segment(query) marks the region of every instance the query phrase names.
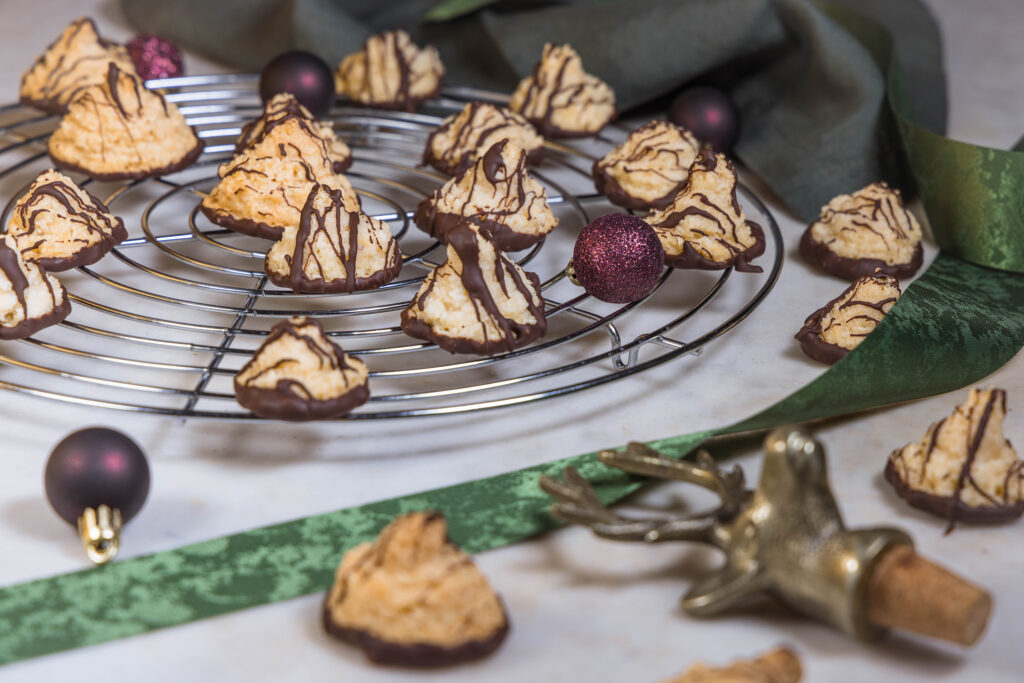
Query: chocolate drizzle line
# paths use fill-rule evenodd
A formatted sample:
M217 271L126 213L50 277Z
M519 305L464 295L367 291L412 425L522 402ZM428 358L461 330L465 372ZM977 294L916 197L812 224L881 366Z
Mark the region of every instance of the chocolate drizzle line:
M888 283L890 276L878 273L861 278L849 286L839 295L811 314L794 337L800 344L802 349L810 358L826 364L833 364L849 353L850 349L823 340L824 331L830 328L823 328L824 317L837 305L841 310L853 306L864 306L881 313L877 319L868 315L851 316L845 322L857 319L870 319L877 324L885 314L884 306L896 302L898 297L889 297L876 302L865 299L852 298L858 288L870 281L880 284L893 284L899 293L899 286L895 279ZM852 296L849 301L839 303L848 296ZM868 336L866 333L856 336Z
M299 340L318 359L321 372L336 372L354 371L353 367L347 363L344 351L326 336L320 322L310 318L298 318L279 322L272 329L267 339L255 352L252 358L239 371L234 380L235 396L241 405L259 416L274 419L297 421L338 417L365 403L370 394L366 383L348 386L348 390L336 397L325 399L316 399L310 390L297 379L279 379L273 388L255 387L255 382L266 373L299 361L295 358L283 358L252 376L243 383L238 379L249 370L268 347L282 337L289 336ZM315 331L309 333L302 331L302 327L314 327ZM314 337L318 335L327 348L325 349Z
M495 279L507 296L509 282L524 298L535 323L522 323L509 319L502 314L488 286L480 265L480 234L465 223L448 233L448 245L457 255L462 265L460 280L472 303L475 316L483 331L483 342L465 338L453 338L437 333L428 325L411 313L413 309L424 311L427 300L433 293L437 277L437 269L429 276L425 288L419 292L402 315L402 329L411 336L434 341L440 347L453 353L475 353L492 354L501 351L511 351L543 335L546 330L546 322L542 306L534 302L535 294L539 300L540 279L533 273L523 273L503 256L495 251ZM500 339L489 338L486 322L488 318L500 330Z
M382 244L372 229L370 233L378 247L385 252L385 268L365 277L356 277L356 268L359 257L359 227L363 217L359 212L347 210L342 191L318 184L311 191L303 208L291 256L286 257L291 269L287 279L267 268L271 281L282 286L290 286L293 291L310 293L347 292L376 288L396 277L402 268L402 258L395 241L388 235L387 244ZM321 234L331 246L333 255L343 266L346 274L344 279L327 280L324 276L325 269L312 247ZM327 195L327 204L321 212L316 209L317 198L322 194ZM319 275L314 278L306 274L311 264ZM340 241L347 235L347 246L343 247ZM382 225L382 233L387 231ZM346 228L342 230L343 220Z
M969 427L966 435L966 456L960 470L953 493L948 496L939 496L911 486L909 482L903 480L896 466L897 461L903 462L905 449L895 451L888 460L884 474L886 479L906 502L916 508L947 518L948 523L944 533L949 535L958 520L979 523L991 523L1011 520L1024 515L1024 500L1010 502L1010 485L1014 478L1024 478L1024 461L1018 460L1009 467L1003 481L1003 492L1001 501L982 489L973 478L972 469L980 449L992 413L997 404L1004 415L1006 411L1006 391L994 388L989 394L976 428L972 434ZM929 443L922 462L919 482L925 481L926 469L936 445L940 431L946 425L947 419L943 419L929 428ZM968 484L991 504L987 505L969 505L962 500L962 492ZM971 405L965 418L969 424L975 408ZM905 464L903 470L908 471Z
M84 199L71 187L59 180L33 185L28 194L16 204L15 212L21 229L13 234L24 259L36 262L44 270L59 271L94 263L128 236L121 219L110 214L108 208L98 199L84 190L77 189L85 195ZM66 213L61 218L69 223L74 231L85 230L86 237L75 235L70 242L80 243L69 254L57 256L33 255L29 252L37 251L41 254L66 251L70 243L48 244L46 238L31 239L38 228L37 221L40 215L54 211L42 205L47 197L59 203Z
M514 230L504 219L524 212L527 219L541 220L540 216L533 216L532 211L535 204L540 204L540 211L549 210L545 196L525 189L527 157L526 151L520 150L515 166L510 168L505 164L504 151L510 140L504 139L493 145L467 170L453 181L439 188L416 207L413 219L417 226L440 241L447 242L449 234L461 225L469 223L477 227L482 235L493 243L497 251L517 251L537 244L546 236L546 232L527 233ZM471 182L464 201L454 212L439 211L438 206L449 187L459 187L468 177ZM491 208L469 207L481 175L500 195ZM496 208L514 198L507 209Z
M734 214L743 219L750 234L749 238L753 242L745 247L737 232L738 226L724 207L703 193L696 192L689 198L700 206L689 205L678 211L674 211L658 222L652 222L650 215L647 220L658 233L669 232L690 216L699 216L713 223L717 232L713 235L703 231L693 230L699 235L711 238L726 249L730 256L721 261L713 260L699 250L688 240L684 242L682 251L678 254L666 254L666 265L676 268L686 268L716 270L732 267L741 272L762 272L761 268L750 261L764 253L766 242L763 231L757 223L745 219L738 203L736 173L730 161L722 157L725 162L725 171L730 175L731 187L729 196L730 206ZM711 149L703 149L689 171L688 188L696 173L715 173L718 166L717 156ZM716 213L721 215L729 224L725 225ZM680 193L687 192L685 187Z
M612 112L608 119L595 130L569 129L562 128L553 123L553 116L556 110L583 96L588 87L595 88L585 77L578 83L573 85L563 85L567 66L580 58L567 46L563 46L562 56L551 84L550 93L545 96L544 89L548 85L544 65L557 58L552 56L557 47L549 43L544 48L541 59L534 68L520 111L537 129L544 137L557 138L588 137L597 135L603 127L617 115L614 106L614 95L599 97L589 97L583 105L588 106L612 105ZM555 105L556 97L563 101L562 105ZM531 110L539 113L528 114Z

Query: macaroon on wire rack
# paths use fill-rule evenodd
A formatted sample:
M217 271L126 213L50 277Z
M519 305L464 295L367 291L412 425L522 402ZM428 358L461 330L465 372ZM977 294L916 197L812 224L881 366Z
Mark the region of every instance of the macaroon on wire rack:
M558 397L624 378L701 351L704 345L729 332L765 299L779 276L784 250L778 226L762 202L742 184L738 194L745 213L764 228L768 243L760 274L666 269L653 293L641 301L624 305L607 304L589 296L564 275L578 231L593 218L618 210L596 193L589 172L594 160L627 135L624 129L612 127L595 140L547 143L545 162L530 172L543 183L560 225L541 245L508 256L542 279L548 334L530 346L489 357L451 354L401 332L398 318L428 272L445 259L445 248L413 225L412 212L418 202L448 178L419 163L426 137L442 118L473 100L507 101L494 93L451 87L413 114L355 107L339 100L328 117L356 160L346 174L360 196L364 211L388 223L402 250L405 265L399 277L379 289L348 294L297 294L270 284L262 265L269 242L220 228L199 213L200 198L216 184L216 166L231 157L241 126L261 113L254 75L215 75L149 81L178 106L206 144L204 154L194 166L162 178L107 184L70 174L123 218L130 237L97 264L58 274L69 293L73 310L66 320L25 340L0 342L0 388L27 395L100 408L170 416L260 421L236 403L231 380L276 322L294 315L315 316L341 347L365 361L370 369L371 400L341 420L364 420L439 415L498 408ZM15 203L39 172L51 166L45 144L58 119L17 104L0 107L0 223L5 231Z

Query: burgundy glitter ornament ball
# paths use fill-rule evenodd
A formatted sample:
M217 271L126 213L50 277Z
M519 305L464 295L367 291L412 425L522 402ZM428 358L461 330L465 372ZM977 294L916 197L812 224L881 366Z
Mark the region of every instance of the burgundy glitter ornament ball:
M738 110L728 94L715 88L703 86L688 89L679 94L673 101L669 110L669 117L674 123L691 131L702 142L709 144L719 153L729 153L738 136L740 122Z
M154 35L141 35L132 39L126 46L138 74L144 80L169 78L182 76L184 72L182 55L175 44L168 39Z
M652 291L661 276L664 264L664 251L654 229L640 218L629 214L617 213L603 216L585 226L576 240L571 265L579 282L589 294L603 301L614 303L629 303L641 299Z
M264 104L274 96L283 92L290 93L316 117L322 117L328 112L335 98L334 73L324 61L312 53L298 50L283 53L269 61L260 73L259 92Z

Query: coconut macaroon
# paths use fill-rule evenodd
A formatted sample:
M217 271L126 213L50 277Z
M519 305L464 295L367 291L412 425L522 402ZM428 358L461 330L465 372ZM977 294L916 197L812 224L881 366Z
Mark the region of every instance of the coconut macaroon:
M536 165L542 161L544 154L544 140L522 115L489 103L473 101L469 103L460 111L447 117L428 137L423 158L423 162L444 173L457 176L468 168L494 144L505 139L527 152L527 164Z
M237 373L234 380L234 390L239 404L261 417L293 421L300 421L340 417L366 402L369 396L367 367L359 360L347 354L327 337L319 322L309 317L293 317L274 326L265 342L254 352L253 356Z
M469 224L462 224L448 234L447 259L425 278L419 290L401 316L401 329L411 336L434 342L441 348L453 353L493 354L523 346L542 336L546 328L539 278L502 256L489 241L481 236L477 228Z
M894 277L878 272L862 277L848 287L838 296L810 315L795 337L805 354L815 360L828 364L833 364L857 347L877 326L897 301L901 294L899 283Z
M201 209L205 216L214 223L245 234L275 240L281 239L286 228L298 226L302 208L317 183L342 192L349 210L359 210L359 201L347 179L334 171L334 163L328 143L313 130L307 121L297 117L291 117L269 128L249 146L217 169L221 180L201 202Z
M802 679L802 666L797 656L788 649L780 648L760 656L752 660L739 660L726 667L713 668L701 663L696 663L684 673L663 683L799 683Z
M516 251L532 246L540 241L559 224L548 204L544 187L527 173L528 153L508 140L502 140L492 146L467 170L447 182L419 204L413 215L417 226L440 241L446 242L451 231L463 223L471 223L500 251Z
M395 278L402 269L402 256L387 224L350 208L343 192L317 183L305 202L298 225L286 228L282 237L266 254L265 268L271 282L301 293L336 293L377 288Z
M72 99L83 90L91 86L100 84L107 78L108 64L113 63L121 70L135 75L135 68L125 47L102 39L99 35L92 19L82 17L71 23L22 76L20 88L20 102L54 114L63 113Z
M850 280L854 280L877 269L901 279L912 276L920 267L923 259L921 227L915 218L904 206L900 192L881 182L877 182L851 194L838 196L823 207L819 219L808 227L800 241L800 252L803 257L826 272Z
M61 322L70 312L70 303L63 285L53 276L43 271L36 265L21 258L16 242L11 235L0 235L0 339L24 339L45 327Z
M310 135L319 137L325 141L335 173L342 173L350 167L353 160L351 151L345 143L338 138L333 128L329 123L316 120L311 113L290 93L285 92L276 95L266 103L262 115L244 126L236 144L235 153L239 153L263 139L274 127L294 119L307 128Z
M381 664L417 667L447 666L481 658L490 654L502 644L509 630L509 621L502 602L473 560L447 537L447 524L442 514L434 512L412 512L397 518L382 530L375 542L358 545L344 555L323 607L323 623L329 633L362 649L371 661Z
M401 29L374 35L367 40L362 51L349 55L342 60L335 74L336 89L358 103L385 109L412 111L423 101L438 95L445 70L435 47L431 45L421 48L414 44L408 34Z
M608 85L596 77L585 72L579 55L568 45L556 45L549 43L544 47L541 59L531 75L521 81L511 97L509 108L521 114L535 126L545 137L556 138L586 137L595 135L616 116L615 94Z
M104 80L83 90L73 99L48 144L50 156L58 167L81 172L98 180L132 180L168 174L190 166L202 152L203 144L174 104L157 92L148 90L132 71L123 71L115 63L110 63Z
M128 236L122 220L111 214L104 203L77 185L68 177L51 169L40 174L16 204L6 231L14 240L22 257L48 271L60 271L95 263Z
M765 236L760 226L746 218L737 200L737 178L734 168L724 155L706 149L701 151L694 164L690 167L687 182L668 205L649 214L645 219L655 230L664 249L666 265L678 268L708 269L713 270L734 267L739 271L761 272L761 268L750 263L765 251Z
M952 415L931 425L920 441L910 443L890 454L885 469L885 477L903 499L914 507L948 519L947 534L958 520L970 522L996 522L1019 518L1024 512L1024 464L1003 432L1003 422L1006 415L1006 391L999 389L971 389L965 403L957 407Z
M663 208L670 204L678 191L684 187L689 175L689 169L700 150L700 144L691 132L665 120L656 120L647 123L632 132L623 143L613 149L593 165L593 176L597 190L615 204L633 210L650 210Z

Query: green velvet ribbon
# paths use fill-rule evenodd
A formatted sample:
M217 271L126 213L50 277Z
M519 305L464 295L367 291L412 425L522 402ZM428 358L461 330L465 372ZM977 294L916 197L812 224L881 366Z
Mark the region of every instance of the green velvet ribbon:
M860 40L887 72L889 101L933 231L943 251L860 347L810 384L758 414L722 429L673 437L651 443L671 456L683 457L709 436L751 431L849 413L953 390L980 380L1006 363L1024 343L1024 276L1024 222L1024 154L983 148L946 139L913 123L888 34L875 23L840 7L824 6L825 11ZM604 502L615 501L639 488L643 481L604 466L591 453L484 479L279 524L100 567L0 588L0 664L101 642L326 590L342 554L354 545L372 539L383 525L402 512L428 508L445 512L453 539L471 553L506 546L553 528L548 499L536 486L539 475L556 475L570 464L592 482Z

